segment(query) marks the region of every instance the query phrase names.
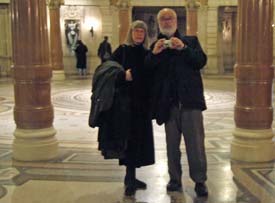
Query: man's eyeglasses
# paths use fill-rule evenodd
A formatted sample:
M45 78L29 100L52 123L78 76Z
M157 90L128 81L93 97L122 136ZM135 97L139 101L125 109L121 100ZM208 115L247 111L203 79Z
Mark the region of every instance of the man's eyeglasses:
M173 17L162 17L161 16L160 21L172 21L176 19Z

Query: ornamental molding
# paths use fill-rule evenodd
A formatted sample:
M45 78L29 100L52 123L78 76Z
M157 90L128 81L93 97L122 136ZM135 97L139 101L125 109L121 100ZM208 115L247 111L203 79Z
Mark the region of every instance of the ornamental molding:
M121 9L128 9L130 6L130 0L118 0L118 2L116 4L117 7Z
M62 7L63 8L62 17L65 19L82 19L82 18L84 15L84 10L83 6L70 5Z
M187 8L191 9L195 9L199 8L201 4L199 4L201 3L196 0L186 0L186 4Z
M64 5L64 0L47 0L47 2L49 9L59 9L61 5Z

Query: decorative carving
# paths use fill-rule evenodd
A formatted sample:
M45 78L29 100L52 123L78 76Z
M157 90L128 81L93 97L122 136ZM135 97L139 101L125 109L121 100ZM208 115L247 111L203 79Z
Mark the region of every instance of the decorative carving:
M65 19L81 19L84 15L83 16L84 11L83 13L83 8L78 6L72 5L68 6L67 5L64 9L64 13L62 17Z
M110 1L110 5L116 5L118 1L119 0L108 0Z
M79 39L80 31L80 24L79 20L74 20L70 19L72 20L65 20L65 32L66 40L68 47L72 50L70 51L74 51L76 47L77 41Z
M208 0L199 0L201 5L204 6L206 6L208 4Z
M47 0L48 5L49 9L59 9L61 5L64 5L64 0Z
M187 8L191 9L195 9L199 7L200 7L201 4L199 4L201 3L196 0L186 0L186 4Z
M128 9L130 6L130 0L118 0L117 5L116 3L117 7L118 7L122 9Z

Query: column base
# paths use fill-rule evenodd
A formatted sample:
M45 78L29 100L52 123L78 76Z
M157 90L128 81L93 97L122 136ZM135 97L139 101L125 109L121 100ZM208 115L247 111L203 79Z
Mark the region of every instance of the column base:
M64 70L53 70L52 73L52 79L53 81L60 80L65 80L65 75Z
M236 128L233 133L234 138L233 139L231 145L231 158L235 160L243 161L248 162L266 162L271 161L275 159L275 143L272 141L273 135L272 129L260 130L252 130L246 129Z
M52 126L51 128L41 129L19 129L17 128L14 133L15 138L13 141L13 157L15 160L24 161L36 161L49 160L55 158L58 154L58 142L56 138L55 137L56 131Z

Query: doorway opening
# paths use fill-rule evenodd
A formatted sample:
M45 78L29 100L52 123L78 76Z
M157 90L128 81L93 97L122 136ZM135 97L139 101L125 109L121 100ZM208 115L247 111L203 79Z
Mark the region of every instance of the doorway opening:
M225 74L232 74L234 69L234 65L236 61L236 52L237 22L237 7L235 6L222 6L224 7L219 7L218 12L218 51L219 61L220 73Z

